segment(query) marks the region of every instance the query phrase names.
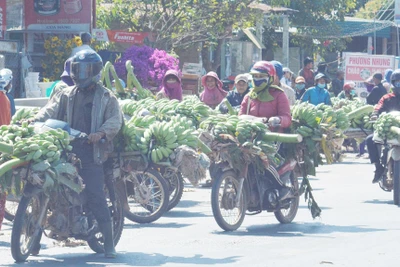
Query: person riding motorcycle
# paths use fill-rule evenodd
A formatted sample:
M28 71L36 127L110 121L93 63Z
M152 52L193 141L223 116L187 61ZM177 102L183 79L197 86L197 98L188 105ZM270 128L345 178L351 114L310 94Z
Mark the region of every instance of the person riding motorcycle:
M0 70L0 90L4 90L9 100L10 104L11 112L11 116L13 116L14 115L16 111L14 97L11 93L12 89L12 85L13 75L12 71L9 69L5 68Z
M99 82L103 63L101 58L97 53L90 50L84 50L77 53L71 60L70 75L75 85L59 91L51 98L46 106L40 110L33 120L38 121L45 121L48 119L57 119L67 122L71 127L84 133L88 134L88 142L77 144L72 143L73 147L72 152L76 154L81 161L82 166L79 170L79 175L83 178L85 185L85 193L88 199L88 206L93 213L97 221L104 240L104 247L105 257L110 258L116 258L116 252L114 247L111 216L108 208L104 192L104 188L105 178L103 168L103 163L107 160L108 154L113 151L113 139L119 131L123 123L122 112L115 96ZM100 142L101 139L105 139L105 142Z
M387 94L383 96L375 107L373 114L371 116L371 120L376 120L381 113L386 112L396 111L400 111L400 69L396 69L391 76L391 83L393 87L393 93ZM383 173L384 169L380 160L379 152L378 148L378 144L373 141L373 134L368 136L366 140L369 156L371 163L374 163L376 168L374 178L372 182L375 183L379 182L382 178Z
M310 104L317 105L322 103L326 105L332 105L329 93L326 89L326 85L329 78L324 74L322 73L318 73L315 77L315 87L312 87L306 90L304 94L301 99L301 102L309 102Z
M285 93L280 87L273 85L276 72L274 65L270 62L266 61L260 61L255 63L250 72L253 77L253 88L245 97L241 105L239 115L251 115L251 116L263 118L263 121L268 123L272 131L282 131L290 126L292 121L290 110L289 100ZM279 199L282 200L290 198L293 192L290 187L287 187L285 181L277 181L280 186L279 191Z

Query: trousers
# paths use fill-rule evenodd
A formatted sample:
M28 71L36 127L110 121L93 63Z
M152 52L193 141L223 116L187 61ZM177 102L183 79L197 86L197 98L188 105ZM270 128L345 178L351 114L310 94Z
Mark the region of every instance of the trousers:
M373 133L366 138L366 143L369 155L369 156L371 163L379 163L380 161L379 151L378 148L378 144L376 144L373 140Z
M94 163L93 151L93 145L86 143L81 144L73 144L73 148L72 152L76 154L79 159L80 159L82 164L82 168L78 171L84 182L85 186L84 192L87 198L87 204L89 208L92 212L96 219L98 223L106 223L111 221L111 216L108 207L106 199L104 190L105 180L103 165L99 165Z

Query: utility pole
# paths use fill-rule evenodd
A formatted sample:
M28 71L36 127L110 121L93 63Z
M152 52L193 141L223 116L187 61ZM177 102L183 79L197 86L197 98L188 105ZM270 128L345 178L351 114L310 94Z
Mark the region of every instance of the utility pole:
M290 57L289 52L289 18L288 14L284 14L282 15L283 21L283 33L282 48L283 58L283 62L282 62L285 67L289 67L289 61Z
M374 20L374 44L373 51L376 56L376 30L375 17Z

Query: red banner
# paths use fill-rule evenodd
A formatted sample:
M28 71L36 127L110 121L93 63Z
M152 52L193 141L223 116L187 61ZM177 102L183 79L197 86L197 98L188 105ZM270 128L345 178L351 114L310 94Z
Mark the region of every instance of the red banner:
M107 34L109 39L109 41L113 42L126 43L142 45L145 41L145 38L148 37L149 33L145 32L129 32L119 31L107 30Z
M4 39L5 38L6 26L6 1L2 1L0 0L0 39Z
M92 20L92 1L82 0L31 0L29 1L25 1L25 25L27 30L50 31L56 32L59 31L76 31L74 32L90 31ZM5 1L0 0L1 3Z

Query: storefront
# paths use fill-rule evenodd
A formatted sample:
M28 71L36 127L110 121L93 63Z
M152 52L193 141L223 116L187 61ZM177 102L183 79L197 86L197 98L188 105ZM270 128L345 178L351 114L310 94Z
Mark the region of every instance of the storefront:
M43 71L42 64L45 57L45 40L51 37L57 37L63 43L82 32L91 32L94 25L95 17L95 0L0 0L0 39L3 44L7 42L17 42L20 50L16 51L20 56L20 69L17 75L21 76L21 80L28 76L28 72L33 72L40 73L39 79L43 79L42 75ZM18 93L17 97L24 97L25 88L25 82L19 85L21 88ZM0 45L0 54L4 53Z

